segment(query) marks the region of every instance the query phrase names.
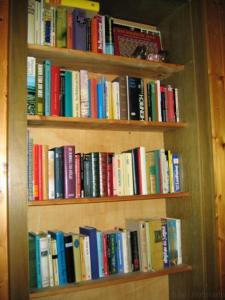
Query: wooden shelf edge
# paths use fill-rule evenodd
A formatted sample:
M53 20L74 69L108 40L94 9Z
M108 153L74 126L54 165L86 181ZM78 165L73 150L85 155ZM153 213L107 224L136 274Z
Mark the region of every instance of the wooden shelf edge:
M152 122L146 121L124 120L114 120L104 119L84 118L80 118L56 116L45 116L31 115L27 115L28 126L33 127L33 126L46 127L70 127L79 128L98 129L102 130L103 129L118 130L141 131L152 131L157 130L164 131L172 129L183 128L187 127L187 123L183 122Z
M74 49L58 48L46 46L34 45L28 45L28 55L43 59L49 59L57 64L61 61L61 65L65 67L73 65L78 68L83 65L87 69L91 71L95 71L95 69L98 73L101 69L103 73L126 75L142 75L142 77L146 77L148 75L152 75L156 79L162 79L167 77L174 73L182 71L184 69L184 65L160 62L156 62L127 57L104 54L100 54L92 52L86 51L82 51Z
M29 201L28 204L29 207L40 206L64 205L86 204L114 202L132 201L145 200L149 200L169 198L175 198L188 197L190 193L186 192L179 192L179 193L157 194L144 195L122 196L105 197L91 198L85 198L63 199L43 200L39 200Z
M115 285L122 284L134 281L151 279L152 278L169 275L179 273L188 272L192 271L192 266L185 264L178 266L153 272L135 272L127 274L113 275L107 278L103 278L101 279L88 281L76 284L71 284L66 286L50 288L39 290L35 290L30 293L30 299L39 298L56 295L68 293L72 293L90 289L105 287Z

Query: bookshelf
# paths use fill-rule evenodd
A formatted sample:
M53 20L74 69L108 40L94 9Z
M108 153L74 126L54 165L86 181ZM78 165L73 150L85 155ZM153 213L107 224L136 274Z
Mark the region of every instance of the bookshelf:
M83 52L26 45L26 0L19 3L13 2L11 8L10 62L9 67L9 158L10 162L9 171L9 241L11 246L9 251L10 267L11 299L47 298L56 299L73 299L75 292L78 300L84 297L117 299L122 291L124 296L133 299L168 299L174 299L178 295L183 295L186 299L190 299L190 291L201 292L208 281L209 287L213 286L205 276L205 259L214 259L213 247L207 248L203 241L210 236L211 228L206 233L206 219L209 226L213 224L204 213L204 206L211 203L212 184L210 174L205 173L203 167L208 159L207 140L204 136L204 125L207 121L206 116L197 114L204 100L195 87L200 85L200 79L195 77L202 64L196 57L203 51L194 44L191 38L196 38L194 30L199 24L194 10L200 11L200 4L182 2L180 7L175 0L174 9L170 15L158 16L158 23L165 38L165 45L171 55L172 64L143 62L139 60L122 58ZM185 264L180 267L160 272L111 278L107 280L90 282L77 286L63 288L29 294L27 275L28 271L27 230L37 231L55 227L68 231L86 223L104 230L117 225L123 226L125 218L138 218L155 215L160 216L178 217L183 219L182 233L183 253ZM151 148L164 147L176 151L183 156L184 182L183 190L188 192L173 195L160 195L125 197L117 202L117 198L103 199L84 199L85 203L64 200L60 206L55 202L45 201L40 205L26 204L26 129L29 127L36 142L53 146L63 144L75 144L79 151L122 151L140 145ZM46 58L72 68L76 63L76 67L82 66L91 71L97 71L107 74L123 74L165 79L169 77L169 81L183 88L181 112L185 122L176 124L162 124L150 122L141 123L122 121L83 120L45 117L27 117L25 113L26 85L26 55L34 55L41 59ZM117 4L121 11L126 12L126 4ZM161 11L165 11L165 1L160 1ZM20 249L17 249L17 240L20 239ZM175 34L178 27L180 35ZM213 266L208 266L213 273ZM130 8L127 13L132 15Z

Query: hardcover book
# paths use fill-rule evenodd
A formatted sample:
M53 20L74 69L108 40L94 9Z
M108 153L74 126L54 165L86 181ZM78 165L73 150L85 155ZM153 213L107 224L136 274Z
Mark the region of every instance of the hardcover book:
M76 9L73 10L73 34L74 32L73 41L73 47L74 49L83 50L85 51L86 49L86 40L87 30L86 25L87 27L86 18L86 12L85 10L76 8Z
M64 238L65 256L66 268L67 278L67 282L70 283L75 282L74 262L73 249L72 234L67 233L69 234L64 234Z
M63 146L63 150L64 168L64 196L66 199L71 198L75 198L75 146L70 145L72 146L66 145L68 146Z

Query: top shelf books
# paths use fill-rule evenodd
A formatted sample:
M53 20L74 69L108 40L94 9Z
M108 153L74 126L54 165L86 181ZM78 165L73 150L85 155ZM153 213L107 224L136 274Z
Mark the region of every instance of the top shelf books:
M109 16L100 15L95 12L86 10L87 3L92 4L96 4L95 2L83 0L75 1L72 8L61 6L63 5L48 6L49 1L39 0L28 0L28 55L42 59L50 59L54 64L73 69L80 67L89 71L109 74L126 75L140 77L144 77L161 80L169 76L173 73L182 70L184 66L162 63L159 59L163 49L161 42L161 33L155 26L145 25L123 20L116 19ZM50 1L51 4L57 1ZM76 2L80 5L76 7Z

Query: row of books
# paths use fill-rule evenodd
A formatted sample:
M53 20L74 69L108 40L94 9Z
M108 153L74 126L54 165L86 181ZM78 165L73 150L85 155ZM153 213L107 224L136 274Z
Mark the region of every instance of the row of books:
M126 228L117 228L107 231L99 231L95 227L85 226L79 228L79 233L65 233L61 231L50 231L37 233L29 232L29 256L30 288L42 288L63 285L70 283L102 278L115 274L120 274L138 271L146 272L151 271L155 271L182 264L181 227L181 220L173 218L147 218L149 219L136 220L130 219L126 220Z
M83 70L77 71L64 69L52 64L50 60L46 60L42 63L38 63L35 57L28 57L27 62L27 113L35 115L96 118L157 121L170 122L179 122L180 118L179 114L178 89L171 86L161 84L160 80L152 81L147 81L141 78L126 76L120 76L111 81L107 80L104 76L98 77L91 76L87 70Z
M145 151L145 147L138 147L122 153L108 153L104 152L78 153L75 152L75 146L70 145L49 149L48 145L33 144L32 138L29 138L28 143L28 200L63 199L89 197L97 197L135 195L143 195L159 193L172 193L181 191L181 183L180 160L178 155L166 150L162 149L150 151Z
M73 8L68 8L60 6L53 6L45 5L44 0L28 0L28 44L35 44L44 45L62 48L69 48L100 53L120 55L121 53L121 40L127 39L127 45L129 49L129 40L137 40L137 46L141 41L141 45L147 45L151 53L158 53L161 49L161 36L159 31L153 26L149 30L139 28L139 26L135 27L129 25L129 22L121 24L115 19L106 15L99 15L88 10L76 7L76 0L74 3Z

